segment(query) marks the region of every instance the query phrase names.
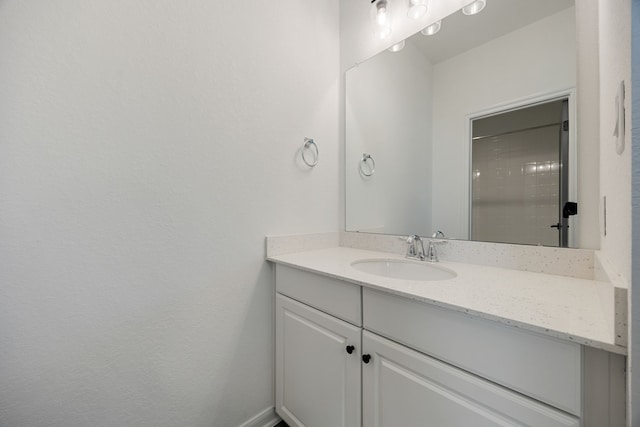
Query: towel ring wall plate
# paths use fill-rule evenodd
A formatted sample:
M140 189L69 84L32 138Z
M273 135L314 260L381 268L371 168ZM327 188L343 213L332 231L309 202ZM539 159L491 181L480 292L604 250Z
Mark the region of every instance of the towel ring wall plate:
M319 158L319 150L317 145L314 140L309 138L304 138L304 144L302 148L301 153L302 159L305 164L310 167L314 167L318 164ZM306 156L313 156L313 160L311 162Z

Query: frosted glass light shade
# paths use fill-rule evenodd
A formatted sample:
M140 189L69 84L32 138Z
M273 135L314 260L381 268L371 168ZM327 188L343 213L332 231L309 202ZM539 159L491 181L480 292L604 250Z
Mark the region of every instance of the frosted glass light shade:
M473 15L478 13L484 9L486 5L486 0L477 0L472 3L468 5L463 7L462 10L463 14L468 15Z
M429 36L430 36L435 34L440 31L442 22L443 21L439 20L425 28L420 32L424 35Z
M427 4L428 0L408 0L408 5L407 16L413 19L418 19L426 14L427 10Z
M391 26L391 15L390 4L388 0L379 0L372 4L370 11L370 15L372 24L376 37L380 39L384 39L390 36L392 31Z

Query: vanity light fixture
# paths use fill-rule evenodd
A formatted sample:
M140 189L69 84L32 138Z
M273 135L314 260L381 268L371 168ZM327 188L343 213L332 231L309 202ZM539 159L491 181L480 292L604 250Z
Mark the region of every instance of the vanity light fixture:
M391 46L388 50L391 52L398 52L402 50L405 46L405 40L403 40Z
M463 14L468 15L474 15L480 12L485 8L486 4L486 0L477 0L465 6L462 9Z
M413 19L418 19L425 15L427 11L427 0L408 0L408 7L407 16Z
M390 36L392 31L391 26L390 4L388 0L373 0L370 11L370 15L376 36L380 39L384 39Z
M434 23L428 26L421 31L422 35L430 36L435 34L440 31L441 27L441 20L439 20Z

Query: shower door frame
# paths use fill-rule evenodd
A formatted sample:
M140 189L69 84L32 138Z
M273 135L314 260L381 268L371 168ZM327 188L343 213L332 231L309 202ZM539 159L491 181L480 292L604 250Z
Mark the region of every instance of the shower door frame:
M465 172L467 176L464 180L468 197L467 221L466 225L468 232L468 241L472 236L472 175L471 170L472 162L471 157L472 151L472 124L473 120L479 119L515 110L565 99L568 101L569 117L569 153L568 157L569 165L568 179L569 179L567 200L579 202L577 198L578 193L577 188L578 169L577 154L577 135L576 92L575 86L563 90L541 93L531 96L516 99L495 105L466 115L465 120L465 130L466 140L464 146ZM568 218L568 241L567 247L572 248L578 247L578 237L577 233L579 217L575 215Z

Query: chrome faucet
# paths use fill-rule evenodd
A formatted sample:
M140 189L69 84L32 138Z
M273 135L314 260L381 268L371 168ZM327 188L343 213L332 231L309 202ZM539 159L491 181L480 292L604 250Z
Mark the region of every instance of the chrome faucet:
M417 259L423 261L425 260L425 251L423 242L419 235L410 235L406 241L407 245L407 249L406 258L413 259Z
M436 244L445 243L447 242L443 240L437 238L445 238L444 232L437 230L439 231L434 232L431 239L429 239L429 243L426 255L426 260L429 262L439 262Z

